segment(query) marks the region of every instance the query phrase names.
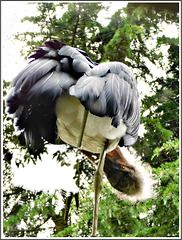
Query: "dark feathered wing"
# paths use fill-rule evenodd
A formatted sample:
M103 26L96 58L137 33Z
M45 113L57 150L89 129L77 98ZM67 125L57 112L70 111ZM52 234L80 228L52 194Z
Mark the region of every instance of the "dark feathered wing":
M13 114L15 125L21 131L29 150L33 149L33 152L41 153L43 146L43 139L53 144L56 136L56 123L55 106L57 98L65 91L70 90L70 94L78 98L88 111L100 117L108 116L112 118L112 125L116 127L120 124L122 118L127 127L126 135L120 140L120 146L128 146L132 145L136 142L140 118L138 96L135 79L130 69L124 64L118 62L104 63L97 66L89 58L86 53L78 49L73 48L57 41L46 42L44 46L35 51L35 55L29 56L33 59L26 68L22 70L12 82L6 100L6 109L8 113Z
M133 74L129 68L125 64L118 62L111 62L109 63L103 63L86 72L86 74L78 80L76 84L69 89L70 94L78 98L88 111L89 110L92 114L102 117L108 116L112 118L112 124L114 127L118 127L122 118L127 127L126 133L123 137L120 142L120 146L131 146L136 142L138 134L138 130L140 121L140 111L138 95L136 84L136 81Z
M84 52L61 43L55 41L53 42L45 42L46 46L39 48L34 55L29 57L34 59L29 63L27 67L20 72L10 85L10 89L6 98L6 110L9 114L13 114L15 126L18 130L22 130L22 135L25 140L26 145L29 147L29 151L32 150L35 155L40 153L43 149L43 138L50 143L54 143L56 136L56 123L55 106L56 100L63 92L67 90L76 83L77 79L83 75L85 71L87 71L94 66L90 59L86 57Z

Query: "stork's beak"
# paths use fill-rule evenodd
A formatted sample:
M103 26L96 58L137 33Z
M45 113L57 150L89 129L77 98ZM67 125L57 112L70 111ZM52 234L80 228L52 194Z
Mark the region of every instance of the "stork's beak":
M106 157L108 161L112 162L114 164L113 167L118 169L123 170L125 169L129 171L131 170L135 171L134 167L129 164L124 156L121 151L119 147L118 146L112 151L107 153Z

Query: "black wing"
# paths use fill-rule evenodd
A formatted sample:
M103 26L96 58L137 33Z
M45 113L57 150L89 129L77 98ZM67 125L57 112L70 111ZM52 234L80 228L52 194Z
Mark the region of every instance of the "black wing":
M46 42L44 46L39 48L34 55L29 57L33 59L26 68L22 70L12 82L6 99L6 110L9 114L13 114L14 122L17 129L22 131L21 135L25 141L26 145L29 147L29 151L36 155L43 151L43 141L45 140L51 143L55 143L56 133L56 123L55 106L56 100L63 92L68 90L84 73L94 66L94 63L81 51L56 41L51 42Z

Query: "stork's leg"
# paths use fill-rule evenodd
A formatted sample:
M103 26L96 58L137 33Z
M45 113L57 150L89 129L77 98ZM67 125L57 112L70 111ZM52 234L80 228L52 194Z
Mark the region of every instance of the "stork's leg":
M103 173L105 160L107 145L107 143L106 143L103 148L100 154L100 157L97 169L94 176L94 204L93 219L92 230L91 237L96 237L97 233L98 215L99 203L100 193L103 186Z
M78 141L78 146L76 147L81 148L83 137L86 125L88 115L88 111L86 110L84 110L83 118L82 123L81 132L80 137Z

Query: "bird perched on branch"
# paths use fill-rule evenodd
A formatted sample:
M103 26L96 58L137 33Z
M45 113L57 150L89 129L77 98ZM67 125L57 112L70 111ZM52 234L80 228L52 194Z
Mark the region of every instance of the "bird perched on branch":
M13 115L15 127L19 130L30 152L37 156L43 151L44 141L54 143L56 138L60 137L62 141L75 147L80 148L85 155L94 163L93 153L99 158L94 179L94 192L95 190L92 236L96 236L97 230L97 222L99 198L102 187L102 180L104 171L113 188L130 196L136 195L142 191L143 180L142 175L136 167L135 163L131 163L125 158L121 152L120 147L134 145L137 140L140 121L140 115L139 98L135 78L130 68L120 62L109 62L98 64L94 63L87 55L84 51L72 47L57 41L46 41L45 45L36 50L34 55L29 56L32 60L25 69L22 70L12 82L6 100L6 109L8 113Z

